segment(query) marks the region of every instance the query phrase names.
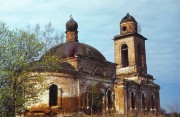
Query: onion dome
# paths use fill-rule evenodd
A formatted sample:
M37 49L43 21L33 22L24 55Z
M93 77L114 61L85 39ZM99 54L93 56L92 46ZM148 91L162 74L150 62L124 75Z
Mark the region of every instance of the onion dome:
M134 17L130 15L129 14L128 12L127 15L121 20L120 24L127 22L133 22L137 23Z
M71 57L77 57L75 56L85 57L101 61L106 61L105 57L101 54L98 50L91 46L83 43L79 43L77 37L78 39L77 35L78 31L77 32L78 25L76 21L74 21L72 17L71 17L69 21L66 24L66 43L63 43L56 46L50 49L41 59L42 60L47 55L53 56L53 55L57 56L62 59L68 58Z
M70 20L66 23L66 30L69 31L77 31L78 27L78 25L76 21L74 21L74 20L71 16Z

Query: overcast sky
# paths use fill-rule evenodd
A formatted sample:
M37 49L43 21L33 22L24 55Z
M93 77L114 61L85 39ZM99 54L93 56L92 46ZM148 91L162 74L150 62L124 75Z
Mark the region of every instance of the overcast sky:
M114 53L113 36L120 34L119 24L122 18L128 13L133 16L140 25L142 30L141 33L144 37L149 38L146 42L146 49L148 72L149 74L153 75L156 80L155 82L161 86L160 94L161 98L161 106L167 109L168 105L172 105L180 108L180 40L180 0L0 0L0 20L5 22L11 28L16 28L14 27L22 28L26 26L27 24L34 25L38 23L42 26L50 22L51 22L56 29L60 32L65 32L65 23L69 20L69 16L72 15L75 21L77 21L79 26L78 31L79 41L90 45L96 48L101 51L108 61L114 62Z

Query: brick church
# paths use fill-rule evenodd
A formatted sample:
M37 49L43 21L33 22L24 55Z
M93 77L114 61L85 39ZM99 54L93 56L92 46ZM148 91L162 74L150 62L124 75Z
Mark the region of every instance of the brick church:
M91 46L78 41L78 25L76 21L72 18L66 23L66 42L51 48L48 52L52 55L58 56L62 60L61 66L58 70L49 72L45 70L41 70L41 76L44 77L46 84L48 85L46 89L43 93L38 94L39 102L28 105L26 115L29 116L34 116L39 114L49 116L71 116L76 113L83 113L88 115L95 114L101 114L111 112L115 112L119 114L127 115L131 113L145 113L152 113L158 115L160 110L160 101L159 92L160 88L159 85L155 84L153 76L148 74L147 71L146 57L145 44L146 38L138 33L137 21L131 15L127 14L120 22L120 34L115 36L114 37L114 57L115 63L109 62L98 50Z

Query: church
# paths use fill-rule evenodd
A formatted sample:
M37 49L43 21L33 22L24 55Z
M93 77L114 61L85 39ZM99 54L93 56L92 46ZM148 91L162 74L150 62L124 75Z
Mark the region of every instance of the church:
M112 112L125 115L142 113L145 114L152 113L159 116L160 110L160 99L159 94L160 86L154 83L154 77L147 73L145 42L147 40L145 37L138 33L138 24L134 17L128 14L120 20L120 34L114 36L114 57L115 63L109 62L98 50L91 46L87 44L81 43L78 40L78 23L71 17L69 21L66 24L66 42L58 45L52 48L48 52L48 54L58 56L61 61L61 66L58 70L54 71L41 70L40 74L44 78L47 85L46 90L42 93L38 93L39 102L33 103L27 106L26 116L34 116L38 115L47 116L71 116L78 113L82 113L87 115L98 114L110 113ZM42 58L39 60L43 60L43 56Z

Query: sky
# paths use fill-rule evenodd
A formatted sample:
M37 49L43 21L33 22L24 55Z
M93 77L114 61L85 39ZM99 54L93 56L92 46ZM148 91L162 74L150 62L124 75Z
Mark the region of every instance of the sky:
M148 73L154 76L155 80L155 83L159 84L161 88L160 91L161 107L167 110L172 106L180 112L180 43L180 0L0 0L0 21L4 22L11 28L22 28L29 24L32 25L39 24L42 26L49 22L61 33L65 33L65 26L66 22L70 19L70 15L72 15L74 19L78 24L78 34L79 42L85 43L90 45L98 49L105 56L108 61L114 62L114 48L113 37L120 34L120 29L119 25L122 18L128 13L133 16L141 27L141 34L148 39L146 42L146 56L147 61Z

